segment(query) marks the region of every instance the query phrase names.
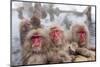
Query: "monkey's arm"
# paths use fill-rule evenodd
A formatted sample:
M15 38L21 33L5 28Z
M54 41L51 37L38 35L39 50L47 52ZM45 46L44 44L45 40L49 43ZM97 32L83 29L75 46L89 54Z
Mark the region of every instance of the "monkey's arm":
M23 64L26 64L29 57L31 56L32 52L32 51L29 45L29 42L25 41L24 45L22 45L22 60Z
M61 52L60 55L60 56L62 60L62 62L72 62L72 58L69 54L65 52Z
M86 48L77 48L76 50L76 54L77 53L84 56L89 57L95 56L95 52L92 51Z
M41 55L35 54L31 55L28 59L27 64L46 64L47 63L47 59L45 55L39 54Z
M89 46L88 49L94 51L96 51L96 48L92 46Z

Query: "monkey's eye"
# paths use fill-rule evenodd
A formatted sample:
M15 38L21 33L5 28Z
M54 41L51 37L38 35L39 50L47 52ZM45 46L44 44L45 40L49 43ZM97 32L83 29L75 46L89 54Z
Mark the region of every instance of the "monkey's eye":
M63 32L60 30L54 30L52 31L58 33L59 32Z
M63 31L58 30L54 30L50 33L50 37L51 36L55 38L58 38L56 37L61 36L61 32Z
M58 30L54 30L54 32L61 32Z

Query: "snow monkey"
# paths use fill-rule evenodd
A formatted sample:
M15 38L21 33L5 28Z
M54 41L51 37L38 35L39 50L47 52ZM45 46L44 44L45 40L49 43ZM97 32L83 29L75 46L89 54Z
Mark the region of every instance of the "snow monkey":
M32 29L42 28L41 27L40 20L41 19L36 16L32 16L32 18L30 20L26 18L23 18L20 24L20 35L21 39L21 43L22 45L25 40L26 34Z
M72 36L72 40L78 43L80 47L88 47L89 43L89 31L87 27L84 23L80 23L76 22L78 23L73 23L71 27Z
M42 3L35 3L33 13L33 15L39 17L41 19L42 19L46 18L47 14L46 9L40 4Z
M20 25L20 32L21 44L23 45L24 40L25 42L25 37L28 32L32 27L31 22L30 24L30 20L28 20L28 19L23 17L21 20Z
M74 48L75 50L74 51L79 55L75 57L77 58L74 59L75 63L77 61L88 61L95 60L95 51L90 50L89 36L89 32L88 28L85 23L73 23L71 26L70 31L72 35L71 34L72 41L71 45L73 46L74 43L74 47L76 45L78 46ZM78 56L81 55L83 56ZM76 44L75 45L75 43L76 43Z
M48 33L49 35L50 42L50 46L48 54L48 62L51 63L58 63L67 62L71 62L71 57L69 55L68 46L65 36L63 28L59 25L52 25L50 28Z
M32 28L37 29L37 28L41 28L42 27L40 22L41 22L39 17L33 15L30 21L30 22L32 26Z
M48 54L46 54L48 50L48 46L49 42L48 44L48 38L46 37L45 30L41 28L37 28L39 29L33 29L30 31L29 32L26 36L23 48L23 53L22 51L23 59L23 64L43 64L47 63L47 56L46 55Z

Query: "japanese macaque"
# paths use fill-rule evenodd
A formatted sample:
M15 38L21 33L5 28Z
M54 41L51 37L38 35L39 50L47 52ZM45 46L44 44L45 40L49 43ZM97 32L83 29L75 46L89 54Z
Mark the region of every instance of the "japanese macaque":
M90 50L89 37L89 31L87 27L84 23L73 23L71 26L70 30L72 35L71 39L72 37L72 41L71 45L73 46L74 43L74 47L76 44L77 46L71 49L75 50L73 51L76 52L78 56L76 56L76 59L75 57L74 62L79 61L88 61L95 60L95 51ZM82 58L82 56L83 56L83 57ZM87 59L84 59L85 58Z
M22 45L25 39L25 37L28 32L32 27L32 26L29 20L23 17L21 20L20 25L20 33L21 43Z
M78 23L74 23L71 25L71 29L70 29L72 33L72 39L73 41L78 43L80 47L88 47L89 43L89 31L87 27L84 23L80 23L76 22Z
M44 19L47 15L45 8L40 4L42 3L35 3L33 13L33 15L39 17L40 19Z
M26 37L25 40L23 48L23 53L22 51L23 59L23 63L24 65L29 64L43 64L47 63L47 56L46 55L48 54L46 54L48 50L48 46L49 42L48 44L48 38L46 37L45 30L41 29L43 28L37 28L39 29L34 29L30 31L29 32Z
M62 26L56 25L55 25L51 27L48 33L49 34L49 38L51 42L48 54L48 62L51 63L56 63L67 62L71 62L71 56L70 58L68 51L69 53L68 48L69 48L65 37L64 34L65 36L64 31L61 27Z
M36 16L34 16L29 20L25 18L23 18L20 24L20 31L21 39L21 43L22 45L25 39L26 35L28 32L29 31L32 29L42 28L41 27L40 20L41 19Z
M33 16L30 21L31 24L33 29L41 28L40 18L36 16Z

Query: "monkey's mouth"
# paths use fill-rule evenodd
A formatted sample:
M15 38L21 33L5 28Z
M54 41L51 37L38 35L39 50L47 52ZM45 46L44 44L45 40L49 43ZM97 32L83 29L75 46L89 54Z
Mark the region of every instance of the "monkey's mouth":
M42 42L41 36L37 35L33 36L32 35L31 41L32 39L32 47L40 47L41 46L41 42Z

